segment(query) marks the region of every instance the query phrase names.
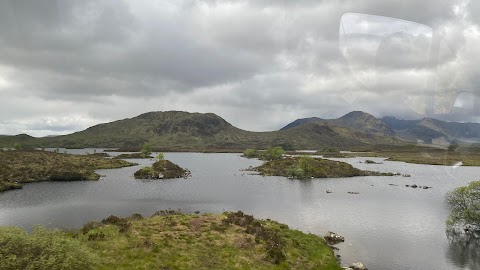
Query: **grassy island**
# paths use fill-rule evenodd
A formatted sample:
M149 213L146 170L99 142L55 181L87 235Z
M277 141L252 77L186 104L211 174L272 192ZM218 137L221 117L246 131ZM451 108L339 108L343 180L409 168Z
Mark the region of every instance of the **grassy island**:
M89 154L87 155L90 155L98 157L109 157L111 156L107 153L103 152L95 153L97 152Z
M270 176L285 176L285 177L302 179L309 178L338 178L360 176L393 176L393 173L384 173L360 170L345 162L335 161L319 158L314 158L307 156L300 157L287 157L280 159L269 161L253 169L254 171L258 171L261 175Z
M144 167L133 174L136 179L165 179L178 178L187 177L191 174L189 171L173 163L168 160L160 160L148 167Z
M451 166L460 163L464 166L480 166L480 147L476 145L469 147L460 147L453 149L445 149L437 147L430 147L414 145L393 146L385 145L376 145L378 146L370 147L354 148L352 153L341 153L339 157L378 157L385 158L390 161L398 161L416 164L441 165Z
M121 154L116 156L115 159L148 159L153 158L152 156L143 154L144 153L130 153L128 154Z
M92 155L74 155L43 151L30 150L32 151L0 151L0 191L19 188L25 183L44 181L67 181L90 180L98 180L100 176L94 172L97 169L110 169L136 165L123 160L105 158Z
M24 269L33 262L38 270L51 269L96 269L218 269L310 269L337 270L341 269L332 251L321 237L291 229L287 226L270 220L258 220L241 212L218 214L192 215L178 213L171 211L159 211L153 217L145 218L137 214L128 219L111 216L99 222L89 222L82 229L66 232L37 228L34 234L30 235L20 229L10 228L0 228L0 258L11 258L15 256L16 260L5 260L12 269ZM36 247L49 246L43 253L34 252Z

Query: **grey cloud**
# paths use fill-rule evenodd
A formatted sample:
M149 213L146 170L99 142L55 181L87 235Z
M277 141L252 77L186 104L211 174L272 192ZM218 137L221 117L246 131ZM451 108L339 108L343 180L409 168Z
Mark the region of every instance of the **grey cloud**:
M470 19L478 25L480 25L480 3L479 1L471 0L468 3L468 7L467 5L469 18Z
M148 110L180 109L216 112L248 129L264 129L277 127L286 118L314 116L337 117L351 110L360 109L380 115L417 109L433 91L426 82L434 73L439 77L437 93L451 93L453 89L478 89L478 36L468 30L480 7L471 0L466 19L455 15L450 0L402 1L349 0L337 1L177 1L161 2L139 1L10 1L0 2L0 79L11 83L0 86L0 121L10 118L22 123L27 130L60 129L79 129L91 123L133 116ZM398 33L385 38L378 49L373 51L373 58L357 43L354 48L359 51L359 66L343 58L339 41L340 17L349 12L372 14L423 23L438 32L446 45L440 51L436 69L426 64L429 44L425 39ZM58 115L61 110L70 112L60 115L75 115L85 120L77 127L65 123L48 126L41 120L50 115ZM5 74L1 67L14 70ZM14 100L18 106L7 104Z

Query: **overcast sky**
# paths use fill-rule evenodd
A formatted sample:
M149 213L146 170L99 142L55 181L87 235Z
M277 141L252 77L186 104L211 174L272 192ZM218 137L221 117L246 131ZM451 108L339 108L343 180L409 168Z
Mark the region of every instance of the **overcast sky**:
M478 121L479 101L472 99L480 84L480 0L411 0L235 1L121 1L5 0L0 2L0 134L25 133L38 136L72 133L99 123L131 117L150 111L182 110L192 112L214 112L239 128L257 131L278 129L297 118L308 117L336 118L353 110L363 110L379 117L389 115L406 118L418 118L435 114L437 118L461 121Z

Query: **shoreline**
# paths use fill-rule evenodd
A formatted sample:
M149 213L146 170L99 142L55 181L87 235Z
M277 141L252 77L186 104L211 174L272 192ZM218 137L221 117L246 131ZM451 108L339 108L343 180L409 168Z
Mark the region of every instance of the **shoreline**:
M98 258L97 264L90 265L94 269L130 269L139 264L152 268L165 267L188 269L218 269L233 268L264 269L318 269L343 270L332 249L321 236L305 233L269 219L257 219L240 211L220 214L190 214L172 210L161 210L146 218L137 213L127 218L110 216L100 221L91 221L78 228L71 230L45 229L54 238L58 237L67 241L73 241ZM0 226L0 238L2 231Z

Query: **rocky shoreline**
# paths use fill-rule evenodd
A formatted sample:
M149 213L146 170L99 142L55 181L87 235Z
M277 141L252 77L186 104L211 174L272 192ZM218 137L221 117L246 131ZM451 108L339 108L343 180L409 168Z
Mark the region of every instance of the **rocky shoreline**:
M345 237L341 236L334 232L328 231L323 237L326 242L334 251L339 250L335 245L340 243L345 242ZM368 270L368 269L364 264L360 262L355 262L357 263L352 263L351 265L342 267L345 270ZM336 255L336 257L340 264L341 261L340 258L340 255Z

